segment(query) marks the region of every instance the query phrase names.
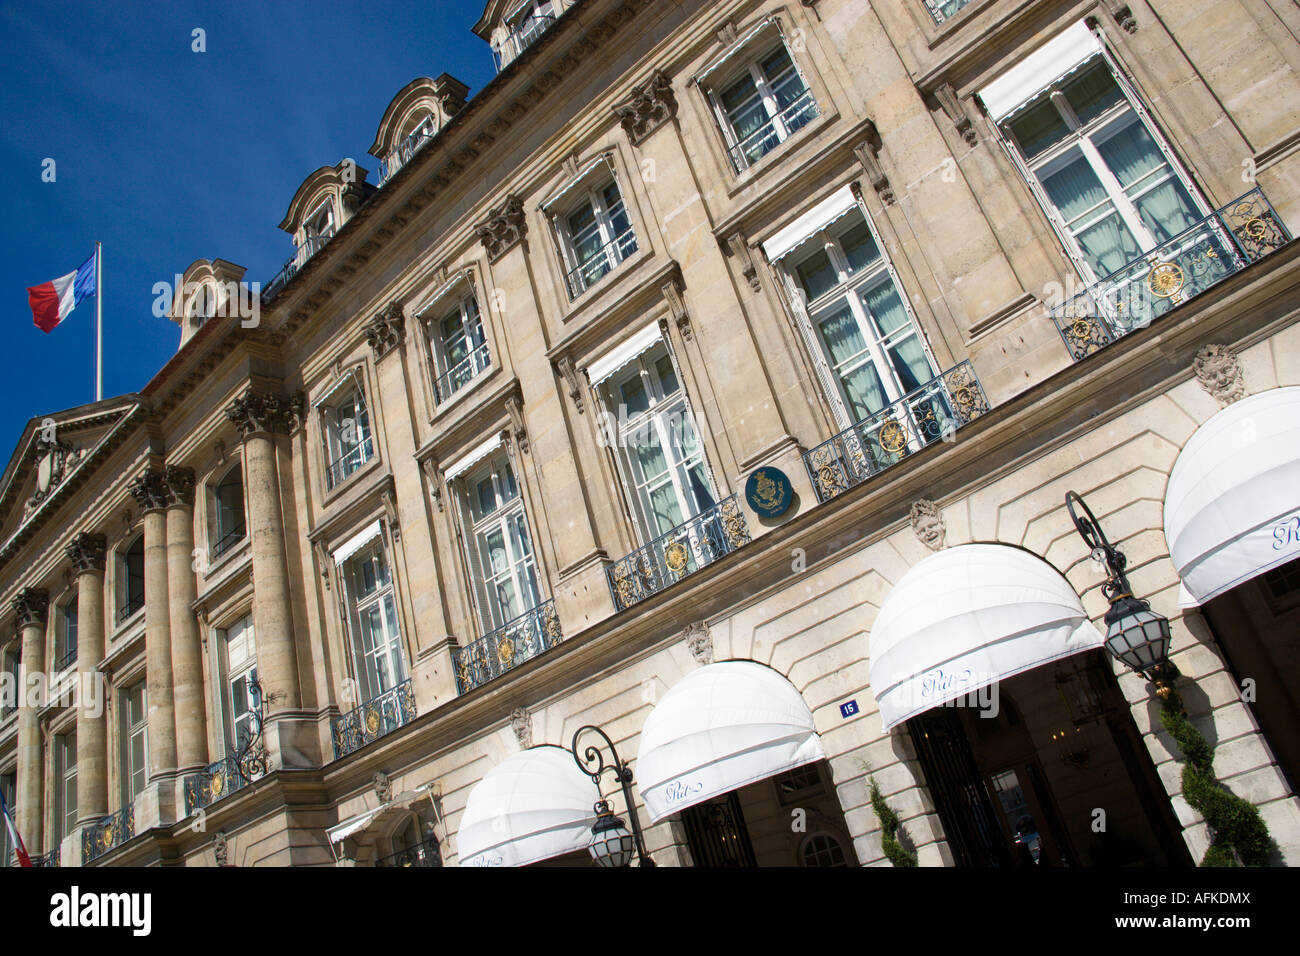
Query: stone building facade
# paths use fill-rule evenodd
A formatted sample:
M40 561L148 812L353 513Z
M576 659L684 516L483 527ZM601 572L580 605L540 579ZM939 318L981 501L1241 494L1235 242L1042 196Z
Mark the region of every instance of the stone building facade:
M869 788L876 782L923 865L1188 863L1203 856L1211 834L1181 793L1181 754L1160 725L1150 685L1102 653L1104 573L1074 529L1063 498L1079 491L1126 557L1134 591L1169 619L1186 712L1215 746L1219 779L1261 809L1283 864L1300 861L1300 762L1295 741L1300 485L1265 478L1298 474L1294 395L1300 387L1300 77L1300 10L1283 0L733 0L666 4L635 0L492 0L474 31L490 43L501 72L476 95L447 74L409 83L380 119L374 175L345 158L308 176L281 222L297 251L253 303L241 268L219 258L190 265L172 307L182 346L141 392L31 420L3 476L0 641L11 688L46 675L46 694L11 696L0 719L0 780L30 852L52 865L474 865L584 862L597 791L566 752L581 727L600 726L631 765L648 851L659 865L886 865ZM1204 513L1250 512L1276 547L1251 559L1228 530L1188 557ZM534 833L514 808L530 792L552 828ZM996 709L942 707L964 693L996 689ZM1168 497L1182 487L1220 494L1196 510ZM1202 584L1225 561L1241 573ZM602 793L628 815L607 776Z

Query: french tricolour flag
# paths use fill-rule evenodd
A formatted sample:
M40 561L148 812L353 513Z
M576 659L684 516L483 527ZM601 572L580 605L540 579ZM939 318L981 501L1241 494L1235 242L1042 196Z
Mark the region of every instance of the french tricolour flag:
M7 828L21 867L31 867L32 863L27 851L19 834L2 792L0 792L0 816L3 816L4 823Z
M35 325L46 333L52 331L82 300L96 293L96 257L92 255L78 270L44 284L28 288L29 300Z

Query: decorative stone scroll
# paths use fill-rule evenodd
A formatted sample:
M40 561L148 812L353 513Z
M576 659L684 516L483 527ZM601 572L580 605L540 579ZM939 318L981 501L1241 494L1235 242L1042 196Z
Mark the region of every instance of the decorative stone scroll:
M873 188L887 206L896 203L896 196L880 161L880 154L882 147L882 141L873 123L868 123L866 138L854 148L855 155L866 173Z
M495 262L514 246L523 240L526 234L526 223L523 200L514 195L509 195L502 205L493 209L487 220L475 227L475 231L483 246L491 262Z
M583 414L584 410L581 376L571 356L565 355L556 359L555 364L556 369L564 380L571 398L579 414Z
M638 146L654 131L675 117L677 109L677 104L668 75L657 69L649 80L634 89L633 95L627 100L613 108L633 145Z
M944 112L953 123L956 130L966 143L971 146L978 145L978 133L974 127L970 116L950 83L945 83L934 91L935 98Z

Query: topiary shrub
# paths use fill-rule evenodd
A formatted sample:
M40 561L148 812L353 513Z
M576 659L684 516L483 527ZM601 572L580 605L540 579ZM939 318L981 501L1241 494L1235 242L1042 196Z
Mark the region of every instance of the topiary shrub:
M1213 769L1214 750L1184 714L1176 694L1169 694L1161 711L1161 723L1177 743L1186 759L1180 776L1183 792L1189 804L1203 816L1210 830L1211 843L1200 864L1204 867L1247 866L1265 866L1274 846L1268 829L1255 806L1246 800L1229 792L1216 778Z
M870 779L870 797L873 808L881 824L883 853L894 867L918 867L916 852L907 850L898 840L896 835L900 825L896 814L885 801L875 780L873 775Z

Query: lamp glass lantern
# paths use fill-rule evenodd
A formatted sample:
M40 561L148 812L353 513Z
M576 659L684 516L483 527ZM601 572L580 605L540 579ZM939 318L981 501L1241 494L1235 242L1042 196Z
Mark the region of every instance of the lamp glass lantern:
M1125 595L1115 599L1105 617L1107 627L1106 647L1110 654L1134 671L1145 674L1168 663L1171 640L1171 627L1167 618L1151 610L1148 602Z
M628 866L634 853L634 838L621 819L614 815L607 802L603 801L595 806L597 818L593 826L588 848L593 860L602 867L612 868Z

